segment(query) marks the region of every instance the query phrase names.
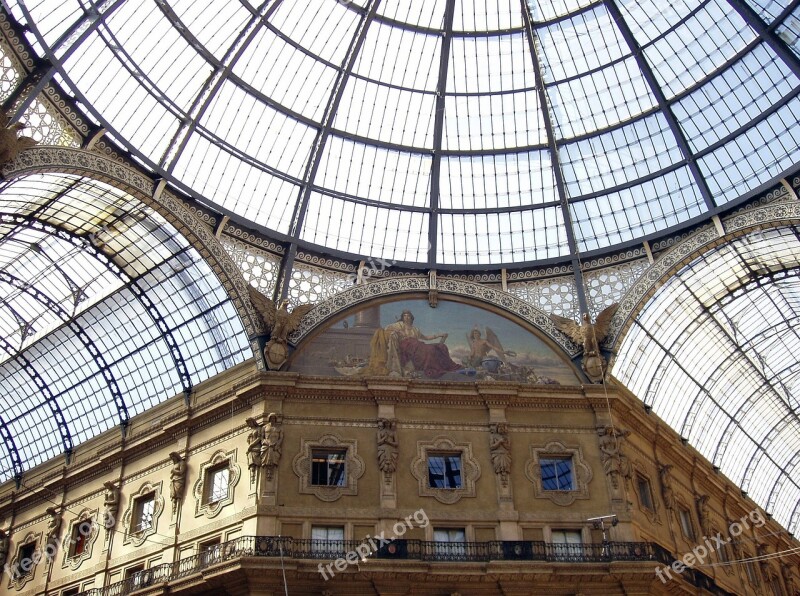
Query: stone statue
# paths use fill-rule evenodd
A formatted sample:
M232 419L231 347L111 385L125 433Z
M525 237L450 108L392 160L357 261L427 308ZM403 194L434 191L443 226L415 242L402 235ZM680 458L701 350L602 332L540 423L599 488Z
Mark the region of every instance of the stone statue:
M549 315L556 328L568 336L574 342L583 347L583 361L582 366L584 371L592 382L601 383L605 372L606 362L600 351L600 345L608 334L611 320L619 305L612 304L599 313L594 324L590 322L588 313L582 313L582 321L579 325L574 320L554 315Z
M261 465L265 468L267 480L271 480L275 470L279 463L282 452L283 433L280 422L276 413L270 413L267 417L267 422L264 428L261 446Z
M662 495L666 508L671 510L675 508L675 499L674 490L672 486L672 481L671 470L673 466L670 464L659 465L659 470Z
M112 482L108 481L104 483L105 490L104 497L104 523L107 533L115 526L116 522L119 504L119 490Z
M766 544L762 543L758 543L756 546L756 551L757 555L761 560L759 561L759 565L764 578L766 581L771 583L771 577L772 575L768 561L766 559L769 555L768 550Z
M261 466L261 447L264 436L264 430L253 417L248 417L246 420L247 425L252 429L247 438L248 444L247 450L248 468L250 472L250 476L251 486L255 481L257 469Z
M62 521L61 515L55 507L49 507L45 510L50 517L48 524L46 535L46 544L57 544L59 536L58 535Z
M619 485L619 477L621 476L626 479L630 478L631 474L630 465L626 456L622 454L621 449L623 440L630 434L630 431L615 428L609 425L598 429L601 457L605 474L611 478L612 486L616 489Z
M251 484L255 482L257 468L264 468L267 480L271 480L280 460L282 449L283 433L277 413L270 413L267 417L267 423L262 427L252 416L246 419L248 426L252 429L248 437L248 443L247 454L251 480Z
M10 545L10 540L8 534L4 531L0 529L0 568L4 568L8 558L8 554Z
M700 525L702 531L704 535L708 536L712 535L711 526L711 520L709 504L709 495L701 495L696 500Z
M795 583L794 576L791 565L785 563L781 565L781 572L784 582L786 588L789 595L792 596L796 595L795 587Z
M379 468L387 475L396 472L398 453L398 442L395 429L396 425L395 421L383 418L379 418L377 423L378 427L377 439L378 461Z
M170 496L172 503L172 511L175 512L184 492L186 471L186 461L179 453L174 451L169 454L172 461L173 465L170 471Z
M279 370L286 361L288 354L287 337L298 328L302 319L314 306L308 304L295 307L290 314L288 310L288 301L284 300L278 305L251 286L248 287L251 304L260 316L264 326L270 334L270 338L265 347L264 352L265 361L270 370Z
M17 136L18 132L26 126L21 123L15 123L11 124L10 118L6 113L0 116L0 166L8 164L12 162L18 157L19 153L36 145L36 141L31 137Z
M495 472L501 479L503 486L507 485L511 466L510 443L508 436L508 428L506 423L494 423L490 425L490 451L492 463Z

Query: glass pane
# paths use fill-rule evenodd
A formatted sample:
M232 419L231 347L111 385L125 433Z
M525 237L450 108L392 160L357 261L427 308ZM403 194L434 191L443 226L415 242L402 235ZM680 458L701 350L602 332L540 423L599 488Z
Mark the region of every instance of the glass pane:
M542 486L544 490L574 490L573 471L573 463L571 458L549 458L540 460Z
M460 455L438 455L434 456L428 456L429 480L429 486L433 488L439 488L452 489L461 488L461 459Z

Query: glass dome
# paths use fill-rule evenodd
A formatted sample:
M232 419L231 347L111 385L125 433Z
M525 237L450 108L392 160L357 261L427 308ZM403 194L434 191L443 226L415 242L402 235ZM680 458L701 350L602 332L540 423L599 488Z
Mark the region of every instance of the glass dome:
M725 237L725 220L781 188L781 200L797 200L800 156L800 0L492 0L275 0L143 1L9 0L3 3L3 32L28 40L0 58L0 97L14 118L48 122L32 135L43 145L91 146L104 131L103 150L116 153L201 211L249 284L294 305L326 301L361 280L366 260L392 263L391 276L437 274L496 286L547 312L574 318L624 301L660 257L704 226L718 230L720 245L688 258L643 299L617 351L613 374L789 530L800 529L800 427L797 422L798 254L796 221ZM0 219L0 317L4 350L0 363L0 397L9 415L0 418L0 479L15 476L99 433L252 356L247 334L228 294L196 246L139 200L84 173L13 176L1 185L4 219ZM89 240L109 235L126 257L117 263ZM71 121L59 129L58 113ZM104 330L124 328L124 338Z
M73 0L8 3L14 17L26 25L32 46L56 66L55 78L109 135L149 169L203 203L278 240L338 256L384 258L418 267L461 268L568 261L672 232L729 208L776 180L798 162L800 63L798 8L787 1L695 0L540 1L412 0L401 2L334 0L242 2L214 1L101 2L86 9Z

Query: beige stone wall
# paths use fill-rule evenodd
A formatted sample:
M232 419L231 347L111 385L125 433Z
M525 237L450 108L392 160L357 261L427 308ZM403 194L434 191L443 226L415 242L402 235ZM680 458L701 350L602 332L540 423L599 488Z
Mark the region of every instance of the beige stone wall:
M422 509L431 525L408 530L402 537L431 540L434 528L464 528L468 541L517 540L550 540L553 530L578 529L585 542L602 542L602 533L587 519L615 514L619 525L604 524L610 541L653 541L680 557L702 543L707 529L727 535L731 522L749 518L729 558L779 552L799 546L736 489L625 390L593 386L573 388L480 384L302 378L288 373L258 373L253 365L246 363L197 388L190 408L177 398L135 419L125 433L111 432L79 447L68 466L63 459L47 462L28 474L19 490L10 482L0 488L1 528L10 530L9 563L26 540L44 544L52 507L62 514L60 537L82 516L102 517L106 481L120 488L114 529L98 527L87 543L90 554L82 560L68 557L68 545L57 552L52 564L39 563L25 581L11 582L7 574L0 585L0 593L59 594L64 587L99 587L121 580L132 566L150 567L194 556L207 541L254 535L280 535L309 539L313 525L343 526L346 539L360 539L383 530L390 536L394 523ZM304 485L299 468L307 445L326 440L345 446L361 468L354 493L322 498ZM755 564L759 585L751 583L743 565L717 566L719 554L708 554L699 570L734 593L769 593L765 581L773 576L786 588L790 577L798 587L796 555ZM250 416L262 424L270 412L278 413L283 434L282 455L271 481L263 473L251 484L247 453ZM584 484L570 494L554 495L536 488L536 454L547 453L570 453ZM418 472L425 450L461 452L465 479L475 485L454 490L430 489ZM230 497L215 508L204 507L200 482L210 465L227 458L231 477ZM377 418L395 419L398 444L397 472L385 474L378 469ZM598 432L611 424L625 436L620 439L622 464L616 487L605 471ZM506 481L494 471L490 448L490 424L507 423L511 457L510 472ZM144 537L130 530L136 497L153 493L158 503L153 531ZM170 498L171 451L186 457L186 484L175 512ZM672 499L666 498L658 466L671 465ZM678 510L684 507L693 527L694 538L683 536ZM652 506L648 508L639 496L639 477L650 484ZM657 594L663 588L649 570L639 578L652 584L647 590Z

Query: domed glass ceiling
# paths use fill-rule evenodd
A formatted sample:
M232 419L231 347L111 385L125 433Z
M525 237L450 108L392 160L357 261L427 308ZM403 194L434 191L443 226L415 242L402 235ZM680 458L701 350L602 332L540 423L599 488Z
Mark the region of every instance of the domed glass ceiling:
M109 134L152 171L204 203L294 245L336 254L377 257L429 267L568 261L586 253L606 251L692 223L733 205L782 175L799 161L800 13L797 2L757 0L558 0L413 0L209 1L186 0L142 2L111 0L86 6L73 0L7 3L37 51L56 66L56 79Z

